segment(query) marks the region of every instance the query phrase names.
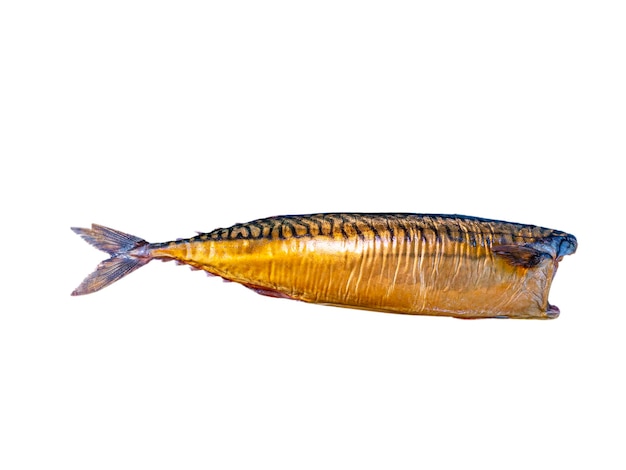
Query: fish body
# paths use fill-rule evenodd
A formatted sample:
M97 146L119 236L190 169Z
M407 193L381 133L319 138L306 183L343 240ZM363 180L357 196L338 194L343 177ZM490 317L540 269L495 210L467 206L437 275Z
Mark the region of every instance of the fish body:
M174 260L244 285L261 294L323 304L397 313L450 316L464 318L508 317L513 318L555 318L560 311L548 302L549 289L561 258L576 251L576 238L564 232L535 226L456 215L328 213L271 217L203 233L191 238L152 244L133 236L97 225L89 229L73 229L89 242L112 255L76 289L74 295L86 294L101 289L153 259Z

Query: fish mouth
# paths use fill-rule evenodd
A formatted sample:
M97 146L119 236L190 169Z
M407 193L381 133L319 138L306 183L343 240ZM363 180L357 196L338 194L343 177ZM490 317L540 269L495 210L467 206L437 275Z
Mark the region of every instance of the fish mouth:
M546 312L546 314L549 319L553 319L558 317L560 313L560 309L556 306L554 305L548 304L548 308Z

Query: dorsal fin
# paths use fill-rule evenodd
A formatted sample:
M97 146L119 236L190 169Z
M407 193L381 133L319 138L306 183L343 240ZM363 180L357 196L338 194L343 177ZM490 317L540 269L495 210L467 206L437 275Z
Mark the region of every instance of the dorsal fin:
M492 247L492 250L495 254L504 258L513 266L519 266L527 268L533 267L539 264L542 258L549 255L546 253L529 246L523 245L500 245Z

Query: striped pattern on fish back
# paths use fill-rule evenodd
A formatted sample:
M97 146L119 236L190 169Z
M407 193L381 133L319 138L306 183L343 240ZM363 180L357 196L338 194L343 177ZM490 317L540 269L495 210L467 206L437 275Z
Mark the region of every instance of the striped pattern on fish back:
M558 231L541 227L459 215L412 214L406 213L325 213L321 214L277 216L234 225L228 228L221 228L199 235L190 240L199 241L212 240L216 241L229 240L263 240L274 241L295 238L325 237L340 240L411 240L420 239L429 243L445 241L452 242L465 242L472 246L491 246L495 244L528 243L540 242L553 235L560 236L567 234Z

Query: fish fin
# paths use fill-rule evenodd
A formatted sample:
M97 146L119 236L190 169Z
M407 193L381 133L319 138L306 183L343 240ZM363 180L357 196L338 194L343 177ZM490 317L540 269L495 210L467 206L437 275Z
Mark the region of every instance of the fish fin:
M293 297L273 289L269 288L252 285L246 284L242 284L246 287L261 295L270 297L277 298L293 299Z
M139 268L151 260L148 258L136 258L125 256L114 256L101 262L98 266L95 271L85 278L81 284L70 295L75 296L93 293L106 287Z
M93 246L111 255L109 259L102 261L92 273L84 279L82 283L72 292L73 296L83 295L95 292L104 288L146 264L152 259L148 250L136 250L148 244L145 240L104 226L93 224L91 229L79 228L72 228L72 230Z
M148 242L138 237L100 225L93 224L91 229L71 227L71 229L80 236L87 242L98 249L112 255L128 251Z
M544 256L547 256L548 254L529 246L521 245L500 245L492 247L492 250L495 254L504 258L513 266L519 266L527 268L533 267L539 264Z

